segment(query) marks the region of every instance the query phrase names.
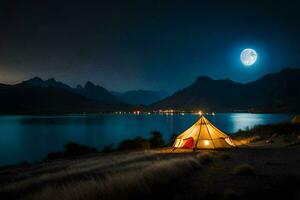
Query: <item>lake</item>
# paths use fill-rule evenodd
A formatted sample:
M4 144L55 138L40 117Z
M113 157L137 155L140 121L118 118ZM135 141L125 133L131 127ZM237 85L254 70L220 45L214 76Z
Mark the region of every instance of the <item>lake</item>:
M0 116L0 165L12 164L19 163L23 161L38 161L44 159L49 152L62 151L65 144L69 142L74 142L95 147L100 150L105 146L111 144L118 145L120 141L138 136L146 138L150 138L150 131L157 130L163 134L165 140L168 141L173 133L178 134L193 124L200 115L187 114L183 115L133 115L102 115L71 115L49 116ZM256 125L290 121L294 115L288 114L259 114L237 113L221 113L223 114L209 115L205 116L220 129L229 134L231 134L241 129L251 128Z

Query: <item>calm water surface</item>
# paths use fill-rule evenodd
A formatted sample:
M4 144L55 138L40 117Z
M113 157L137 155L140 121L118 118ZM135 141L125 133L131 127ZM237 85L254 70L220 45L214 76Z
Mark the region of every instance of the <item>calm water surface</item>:
M105 146L111 144L117 146L120 141L138 136L149 138L151 130L157 130L161 132L167 142L173 133L179 133L192 125L199 116L197 115L187 114L185 115L107 115L74 115L52 116L0 116L0 165L19 163L23 161L37 161L43 159L49 152L58 151L62 151L65 144L72 141L78 143L93 146L100 150ZM206 116L212 123L225 132L229 134L233 133L240 129L250 128L256 125L283 122L291 120L294 115L286 114L264 114L230 113L212 115Z

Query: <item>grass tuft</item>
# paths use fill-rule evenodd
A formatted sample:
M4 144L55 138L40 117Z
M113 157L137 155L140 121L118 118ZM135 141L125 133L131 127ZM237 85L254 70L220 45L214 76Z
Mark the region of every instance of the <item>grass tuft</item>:
M227 153L223 153L219 155L219 158L223 160L227 160L231 159L231 156Z
M212 163L214 159L214 156L210 153L201 153L199 156L200 163L204 165L207 164Z
M236 200L238 199L238 195L237 192L231 189L225 189L223 194L223 198L221 199L228 200Z
M234 174L240 176L247 176L254 175L255 171L254 167L248 164L243 164L236 166L234 169Z

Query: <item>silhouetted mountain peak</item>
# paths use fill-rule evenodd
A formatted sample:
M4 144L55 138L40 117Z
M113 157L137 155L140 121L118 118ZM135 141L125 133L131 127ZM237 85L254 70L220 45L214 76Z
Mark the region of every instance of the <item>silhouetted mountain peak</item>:
M91 82L92 81L87 81L84 87L86 88L95 87L96 85Z
M58 81L57 81L53 78L51 78L45 81L44 82L44 86L47 87L55 87L62 88L70 90L71 88L70 86L62 82Z
M79 90L83 89L83 88L80 84L76 86L76 89Z
M296 72L300 71L300 70L295 68L288 67L283 69L279 72L282 73L288 73L298 71Z
M228 79L214 80L204 76L198 77L196 81L191 85L174 93L172 96L168 97L161 101L153 104L153 108L194 109L202 109L214 111L255 110L271 112L300 110L300 69L286 68L277 73L268 74L254 81L244 84L238 83Z
M103 87L96 85L90 81L87 81L83 87L80 85L79 84L75 90L77 93L89 98L90 99L94 100L107 101L111 101L116 102L117 100L110 92Z
M286 69L282 69L280 72L276 73L272 73L264 75L264 76L257 80L249 83L246 83L250 85L256 84L260 84L263 82L267 82L271 83L272 82L278 84L283 81L286 81L294 79L298 79L300 75L300 69L292 68L284 68Z
M105 102L92 100L80 94L75 92L72 88L69 90L61 88L55 87L48 87L43 85L44 81L42 81L42 86L34 86L26 83L22 84L10 85L0 85L0 113L10 113L14 114L18 113L25 114L23 113L33 114L56 113L54 114L63 113L74 113L91 112L110 111L123 109L129 106L115 102L111 102L107 101ZM32 79L27 81L30 83L41 83L40 79Z
M199 88L208 86L212 87L220 85L227 86L235 85L239 85L242 83L237 83L233 81L232 80L227 78L225 79L221 79L215 80L209 77L205 76L199 76L196 80L191 86L191 87L195 88Z
M57 83L56 79L52 78L49 79L44 82L54 83Z
M199 76L198 78L197 76L196 82L207 81L213 81L213 79L207 76Z
M96 85L90 81L87 81L83 88L80 84L75 88L73 88L68 85L53 78L51 78L45 81L38 77L34 77L34 78L28 80L21 83L31 86L40 87L51 87L63 89L69 92L75 93L85 97L92 100L100 101L113 102L118 102L117 98L104 88L98 85Z
M38 77L35 77L26 81L23 81L22 84L31 85L29 86L46 87L55 87L67 89L72 89L68 85L61 82L57 81L53 78L51 78L47 80L45 80L45 81Z
M43 79L37 76L34 77L28 80L40 81L43 81Z
M44 82L41 78L36 76L37 77L34 77L25 81L21 82L24 84L35 86L42 86Z

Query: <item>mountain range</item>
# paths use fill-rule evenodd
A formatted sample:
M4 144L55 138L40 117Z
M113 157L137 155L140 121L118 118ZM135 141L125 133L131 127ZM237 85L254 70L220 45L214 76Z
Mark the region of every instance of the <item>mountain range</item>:
M229 79L225 79L215 80L205 76L200 76L189 86L180 90L169 96L163 91L134 90L121 93L109 91L102 86L96 85L89 81L83 86L79 85L74 88L62 82L57 81L54 79L43 80L37 77L27 80L15 85L0 84L0 113L5 114L25 113L24 114L56 113L109 112L122 110L126 111L131 110L136 108L149 110L168 109L191 110L200 109L205 111L220 112L248 111L253 112L296 112L300 111L300 69L287 68L277 73L268 74L254 81L244 84L235 82Z
M73 88L66 84L59 81L57 81L53 78L46 80L45 81L38 77L34 77L34 78L22 82L22 84L36 87L51 88L51 87L60 88L65 90L85 97L89 99L98 101L115 102L119 102L119 100L103 87L98 85L96 85L89 81L83 86L79 85L75 88Z
M169 94L165 91L160 91L142 90L131 90L122 93L120 92L110 92L114 95L121 101L132 105L149 105L153 103L161 100L167 97L168 95Z
M28 114L60 113L105 112L119 111L120 110L126 111L134 108L134 105L139 105L147 103L149 104L162 99L162 92L138 90L136 91L130 91L114 95L102 86L96 85L89 81L82 86L80 85L74 88L62 82L58 81L53 78L47 80L43 80L38 77L34 77L34 78L27 80L15 85L0 84L0 114L13 114L17 113ZM146 101L141 97L147 97Z
M29 85L25 83L19 83L21 84L11 85L0 84L0 114L50 114L81 113L86 112L90 113L103 112L108 112L118 110L124 110L129 109L129 105L123 103L108 101L96 101L70 91L67 89L60 87L54 87L50 86L45 87L35 86Z
M112 102L116 102L128 104L133 105L147 105L158 101L163 99L163 98L167 97L167 93L163 91L138 90L132 90L124 92L117 92L109 91L102 86L96 85L89 81L86 82L84 86L78 85L75 89L66 84L59 81L57 81L53 78L46 80L45 81L38 77L33 78L22 82L22 83L28 85L38 87L42 87L46 88L53 87L61 88L68 91L73 93L78 94L92 100L101 101Z
M190 110L197 109L203 109L207 111L229 112L236 111L265 112L287 112L300 111L300 69L287 68L277 73L268 74L255 81L244 84L235 82L228 79L214 80L205 76L198 77L196 81L189 86L176 92L172 95L162 100L151 105L151 109L159 109L166 108Z

